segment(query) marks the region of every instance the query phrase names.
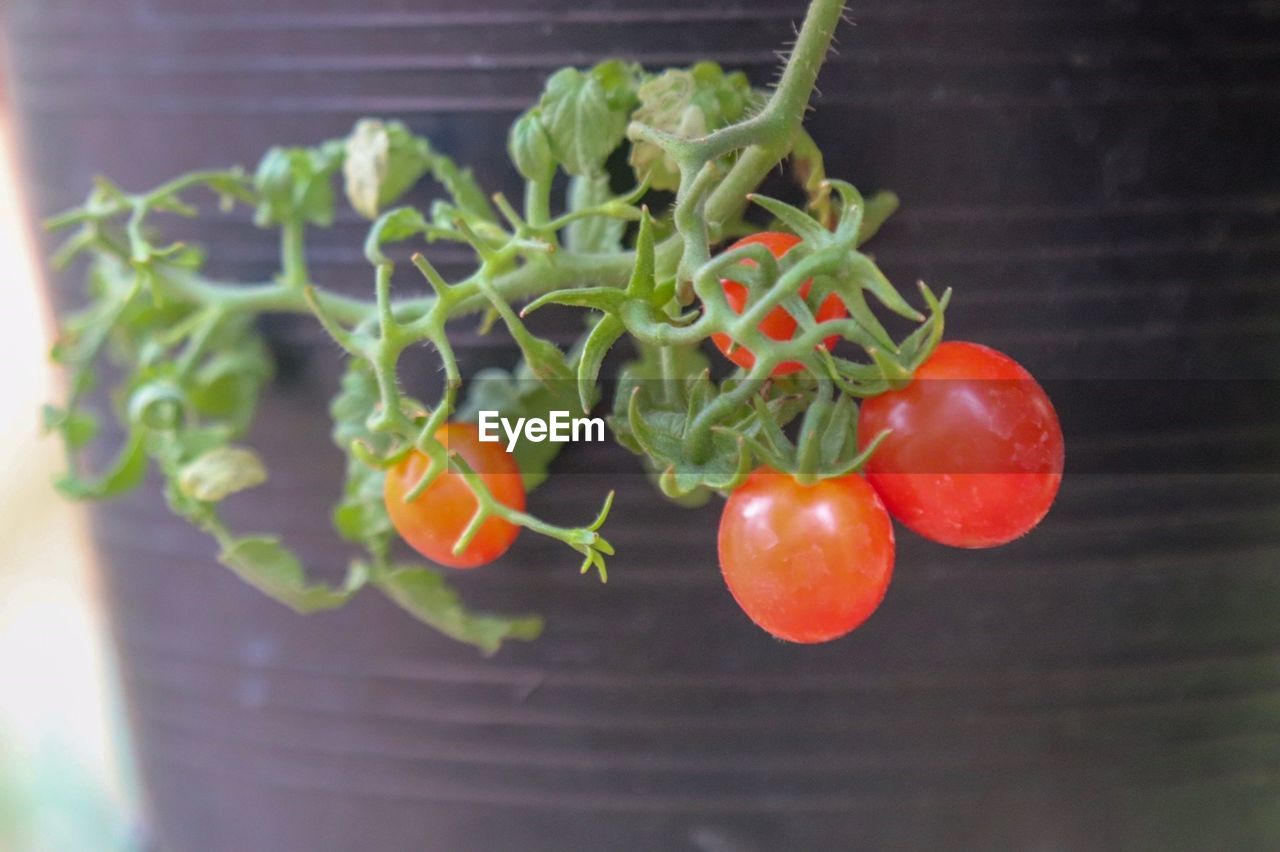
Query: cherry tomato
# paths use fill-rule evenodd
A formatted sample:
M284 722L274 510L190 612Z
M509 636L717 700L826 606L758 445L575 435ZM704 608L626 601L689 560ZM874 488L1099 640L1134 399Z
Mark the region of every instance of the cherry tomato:
M895 551L893 525L878 495L861 476L853 474L804 486L792 476L762 467L728 498L719 525L718 546L721 569L730 591L745 613L760 627L779 639L801 643L820 643L843 636L862 624L881 603L891 578Z
M927 539L956 547L981 548L1007 543L1027 533L1046 516L1059 490L1064 462L1064 441L1057 414L1046 393L1028 372L1010 357L982 345L963 342L944 342L917 371L910 386L866 400L861 409L857 440L863 448L885 429L893 430L869 460L865 473L894 517Z
M790 313L779 305L767 314L759 327L761 332L772 340L788 341L795 335L797 323ZM784 232L760 232L741 239L732 245L730 249L752 244L763 244L778 259L802 240L798 237ZM735 342L726 334L714 334L713 340L718 349L737 365L749 370L755 364L755 357L749 350ZM735 313L742 314L747 301L748 289L743 283L722 278L721 285L729 305ZM837 295L833 293L825 298L813 315L818 322L837 319L847 315L847 310ZM789 375L803 369L801 362L780 362L772 371L773 376ZM803 283L798 292L803 299L808 297L812 284L811 280ZM825 339L821 345L830 350L839 339L836 335Z
M387 472L384 488L384 501L393 525L402 538L421 554L437 563L457 568L471 568L489 563L504 553L517 537L520 528L498 517L490 517L481 526L478 533L461 554L454 555L453 548L474 514L478 504L461 473L447 470L411 502L405 502L405 497L422 478L429 466L429 458L415 450ZM498 443L480 442L478 428L472 423L450 423L440 429L434 437L451 452L458 454L483 480L493 497L502 504L519 511L525 509L525 493L520 471L513 457Z

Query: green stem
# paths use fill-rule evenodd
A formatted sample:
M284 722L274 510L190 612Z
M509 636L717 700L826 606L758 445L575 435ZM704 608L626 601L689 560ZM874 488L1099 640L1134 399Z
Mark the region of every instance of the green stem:
M505 299L517 300L590 281L609 286L624 286L634 263L634 254L630 252L602 255L590 255L559 251L548 257L548 263L522 266L492 279L493 289ZM229 313L305 313L309 310L302 292L280 282L244 284L208 279L179 267L164 267L158 275L168 295L184 302L216 306ZM375 317L376 305L371 301L315 288L316 299L333 319L354 326ZM454 286L455 301L450 310L450 318L480 311L488 304L473 276ZM426 315L431 309L437 297L427 296L398 301L393 305L396 316Z
M525 219L532 229L537 230L546 225L550 218L550 208L551 178L535 180L526 182L525 199Z
M281 237L282 281L292 289L298 290L307 285L310 279L305 252L305 224L300 220L286 221L281 229Z
M745 198L781 160L788 152L800 127L821 66L829 49L844 10L844 0L813 0L781 78L761 116L770 116L765 141L759 141L744 150L726 177L708 199L705 210L708 223L713 232L746 206Z

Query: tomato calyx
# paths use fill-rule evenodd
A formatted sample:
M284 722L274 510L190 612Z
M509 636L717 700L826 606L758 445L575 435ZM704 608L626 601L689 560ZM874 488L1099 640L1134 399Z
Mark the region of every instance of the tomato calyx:
M716 427L716 432L738 438L753 456L775 472L789 474L803 485L811 485L822 480L842 477L861 472L888 432L862 447L858 445L858 406L849 396L835 391L831 382L820 378L817 391L804 409L796 439L792 440L779 424L763 395L752 400L758 415L751 428Z

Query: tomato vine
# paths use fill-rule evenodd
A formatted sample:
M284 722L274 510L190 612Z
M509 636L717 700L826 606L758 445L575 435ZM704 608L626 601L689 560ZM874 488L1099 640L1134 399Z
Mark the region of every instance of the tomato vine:
M437 438L448 424L477 409L477 392L513 415L593 407L599 400L602 362L615 343L629 336L639 354L620 375L609 421L618 442L640 455L665 494L684 503L734 490L759 463L795 474L801 483L845 475L861 466L870 449L857 442L857 400L902 385L940 340L949 292L938 296L921 284L919 310L906 300L860 248L897 206L892 194L866 199L849 183L827 178L820 149L801 127L817 75L843 10L840 0L813 0L777 85L761 92L711 63L654 73L618 60L553 74L540 97L511 127L507 150L526 187L520 204L481 189L471 172L399 123L362 119L348 137L308 148L272 148L252 174L237 168L194 173L136 195L101 178L82 207L52 219L52 229L73 229L56 262L88 256L89 306L68 319L54 357L71 369L70 398L46 413L47 424L67 441L71 472L59 484L73 498L109 498L140 483L150 459L164 475L171 509L217 539L221 561L254 586L301 612L335 607L368 584L444 633L492 652L505 640L533 638L539 619L470 613L433 568L393 561L394 530L383 501L383 477L411 453L421 454L423 474L403 498L412 502L442 476L458 476L474 498L473 532L490 520L562 541L603 580L612 547L602 533L612 496L602 496L599 516L575 527L554 525L494 497L483 476ZM365 549L340 587L315 583L277 536L234 534L218 514L221 500L266 478L262 462L240 441L272 366L253 322L268 313L311 314L350 359L332 408L334 441L347 456L347 479L333 520L339 533ZM223 281L208 275L200 248L156 236L157 214L198 215L188 196L209 189L226 207L250 205L259 226L280 232L279 275L267 282ZM307 241L333 223L340 185L351 208L372 221L363 250L371 267L371 300L342 295L314 284L307 263ZM474 312L504 326L523 355L513 372L467 396L447 324ZM95 476L84 473L77 453L96 433L96 420L84 401L107 354L125 367L116 400L126 437L113 465ZM429 294L397 295L410 286L387 247L438 243L465 245L476 257L472 273L451 282L419 250L411 261ZM550 302L584 309L592 319L586 332L568 351L529 330L524 318ZM435 351L445 378L442 396L428 404L406 395L397 375L404 354L425 344ZM749 203L799 239L781 258L751 241L716 254L717 245L745 231ZM788 158L809 199L806 210L754 193L766 174ZM711 338L729 339L753 353L753 363L715 382L700 347ZM635 189L613 194L605 164L618 148L627 148ZM516 457L527 488L544 479L553 453L544 446ZM398 203L405 192L428 177L446 191L427 211ZM796 321L792 337L778 340L761 331L761 320L780 308ZM894 340L876 314L880 307L918 324L904 340ZM858 345L866 358L846 359L821 344L834 337ZM674 205L658 214L647 203L655 190L675 190ZM834 297L843 309L818 319L816 307ZM723 280L738 282L744 297L730 305ZM554 198L558 172L568 177L565 196ZM781 364L802 366L793 376L773 375ZM798 419L795 441L783 429Z

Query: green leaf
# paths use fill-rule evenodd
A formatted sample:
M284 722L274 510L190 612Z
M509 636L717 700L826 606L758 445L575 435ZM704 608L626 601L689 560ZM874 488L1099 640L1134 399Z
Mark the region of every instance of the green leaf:
M375 219L380 211L411 189L432 166L432 153L425 141L413 136L401 122L385 122L367 118L359 120L345 143L343 170L346 195L351 206L365 218Z
M627 66L614 63L608 63L590 72L583 72L573 68L561 69L548 80L538 108L550 142L552 154L569 174L584 176L599 172L611 152L621 144L624 138L629 115L626 93L628 75L622 72Z
M90 412L78 409L69 412L52 405L45 405L42 409L43 430L47 433L57 432L61 434L69 449L74 450L79 449L89 444L98 433L99 425L97 418Z
M197 369L187 387L188 401L200 415L225 421L236 431L243 431L251 421L261 389L273 372L273 366L265 346L257 335L249 335L224 341L222 347Z
M242 168L238 166L227 171L209 173L203 179L203 183L213 192L220 197L224 209L229 209L234 202L238 201L250 205L254 204L256 200L249 186L249 182Z
M166 433L149 436L147 447L149 453L161 463L162 471L172 478L182 465L206 453L226 446L232 435L230 427L226 424L214 424L195 428L187 428L175 433Z
M485 613L473 613L467 610L455 592L440 574L424 568L398 566L376 574L374 582L391 600L417 619L456 640L474 645L487 655L495 654L506 640L529 641L538 638L543 628L542 618L533 615L509 616Z
M367 568L358 563L353 565L343 585L336 588L321 584L309 583L297 558L274 537L259 536L236 539L226 542L218 560L255 588L300 613L305 613L335 608L342 605L366 583L368 576Z
M351 359L340 380L340 390L330 404L329 412L333 420L332 438L338 448L345 451L357 440L369 443L381 451L390 440L385 434L375 434L367 426L367 418L380 402L380 395L375 372L368 361Z
M261 227L297 221L323 226L332 224L334 212L334 199L332 179L342 162L342 144L338 143L314 148L271 148L263 158L255 174L254 186L260 198L255 221Z
M599 82L605 93L606 99L611 110L627 114L633 111L637 104L637 91L643 71L638 64L616 59L601 61L589 71L590 75Z
M342 377L340 391L330 403L330 414L333 420L332 438L337 447L347 455L346 474L342 497L333 514L334 526L345 539L364 546L374 555L385 556L393 532L383 499L383 472L365 464L352 454L353 443L359 442L372 450L375 455L382 456L389 451L393 439L385 433L374 433L367 427L367 419L380 400L376 377L368 361L352 359Z
M373 471L371 476L348 480L347 493L334 509L332 519L335 528L344 539L374 549L374 543L393 532L389 517L377 498L381 498L381 472ZM373 484L372 490L361 487L365 483Z
M131 434L108 469L96 479L86 480L74 474L66 474L55 482L56 489L69 499L78 500L107 499L126 492L139 485L145 477L147 466L147 457L145 451L145 442L140 431Z
M432 177L447 190L458 210L475 223L480 221L495 222L496 218L488 197L476 181L470 168L459 167L451 158L439 151L431 150L431 164L430 169ZM421 140L425 145L427 140Z
M741 71L726 75L717 63L702 62L687 70L670 69L644 82L637 91L639 105L634 112L633 120L683 139L698 138L743 118L752 101L751 86ZM679 187L680 177L678 165L668 152L650 142L639 140L633 142L629 160L638 181L648 180L654 189L673 191Z
M417 208L406 206L390 210L382 214L371 227L366 238L364 253L367 260L374 266L389 262L389 258L382 252L382 245L402 241L419 234L430 237L439 230L428 222Z
M185 496L203 502L218 502L235 493L261 484L267 480L267 471L258 456L249 449L235 447L218 447L202 454L184 466L179 472L178 487Z

